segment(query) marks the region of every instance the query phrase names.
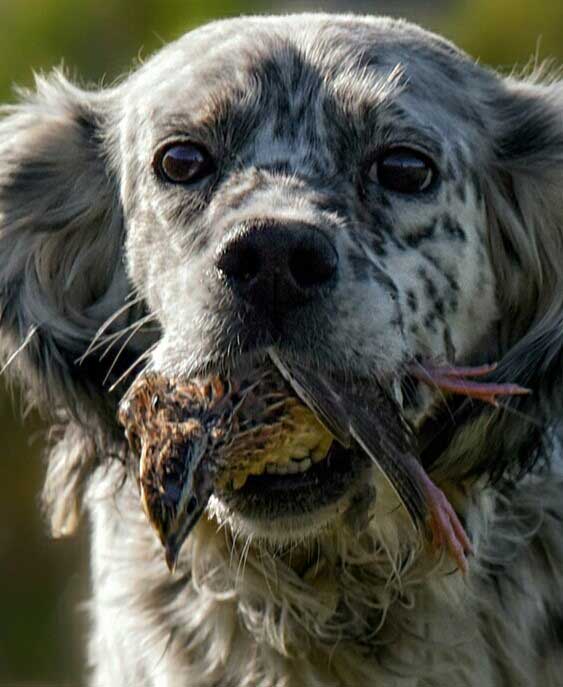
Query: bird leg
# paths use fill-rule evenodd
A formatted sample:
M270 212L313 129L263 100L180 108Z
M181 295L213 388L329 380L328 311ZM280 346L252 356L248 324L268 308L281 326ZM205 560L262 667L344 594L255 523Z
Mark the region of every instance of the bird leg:
M413 365L410 370L411 374L420 381L424 383L450 393L458 394L486 402L498 408L497 396L508 396L529 394L530 390L515 384L479 382L473 380L488 374L496 369L496 364L472 367L460 367L448 365L440 366L431 366Z
M529 394L530 390L515 384L481 382L475 380L489 374L498 366L494 363L471 367L447 365L413 365L410 369L411 374L420 381L430 386L446 392L462 395L485 402L498 407L497 397ZM432 544L435 549L444 545L453 557L462 572L466 573L468 569L466 554L473 552L471 543L455 511L444 494L433 482L420 464L413 457L412 470L417 476L426 497L429 511L429 525L432 532Z
M429 516L429 526L432 533L432 547L436 550L445 547L455 561L463 574L468 573L468 563L466 555L473 553L473 548L468 536L454 509L441 489L435 485L422 466L414 457L410 457L409 467L421 486L428 506Z

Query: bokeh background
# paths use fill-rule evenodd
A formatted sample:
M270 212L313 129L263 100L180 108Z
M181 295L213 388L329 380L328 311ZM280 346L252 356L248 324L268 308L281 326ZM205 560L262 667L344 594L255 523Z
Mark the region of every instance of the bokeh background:
M92 83L108 82L131 68L136 60L148 56L162 44L209 19L246 13L283 12L304 10L353 11L404 16L446 35L481 61L508 72L514 64L523 67L533 60L551 58L563 63L563 0L417 0L328 2L293 0L270 3L263 0L207 0L202 4L185 0L0 0L0 103L13 101L13 84L32 85L34 70L46 70L63 62L71 72ZM39 513L38 500L43 474L42 449L45 428L32 412L24 421L16 398L0 387L0 643L0 687L72 686L85 684L84 672L87 614L85 606L89 585L87 566L87 531L72 540L50 541Z

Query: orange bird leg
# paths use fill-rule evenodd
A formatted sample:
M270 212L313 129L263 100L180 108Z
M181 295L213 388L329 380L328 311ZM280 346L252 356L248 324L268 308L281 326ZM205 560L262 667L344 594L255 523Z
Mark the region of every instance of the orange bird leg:
M437 367L411 366L410 371L413 376L422 382L447 392L463 395L489 403L494 406L498 407L497 396L504 396L525 395L531 393L529 389L513 384L478 382L472 380L471 378L483 376L493 371L497 365L493 364L474 367L461 367L449 366Z
M429 526L432 533L432 547L436 550L442 547L446 548L448 552L454 559L463 574L468 572L468 561L466 555L473 553L473 548L467 534L454 509L445 495L432 481L420 463L412 457L409 469L413 472L423 491L428 506L429 516Z

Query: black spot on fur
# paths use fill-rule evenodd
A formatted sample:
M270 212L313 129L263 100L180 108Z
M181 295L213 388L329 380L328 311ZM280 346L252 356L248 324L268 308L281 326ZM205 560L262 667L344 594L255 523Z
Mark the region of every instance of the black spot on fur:
M424 320L424 324L425 328L432 332L436 332L436 316L432 311L425 316Z
M103 141L103 135L96 119L89 114L89 115L79 112L76 117L76 123L83 131L86 137L96 144Z
M383 236L379 232L375 232L371 237L370 246L377 256L383 257L387 255L387 252L385 246L385 242Z
M401 252L406 252L407 248L406 244L396 236L393 234L389 234L388 237L390 242Z
M466 185L465 180L463 180L456 184L455 191L457 196L462 203L466 203Z
M447 359L452 361L456 359L456 350L451 335L450 327L446 324L444 324L443 337L444 344L444 348L446 355Z
M354 277L357 281L364 281L368 278L372 265L366 257L361 256L352 253L348 257L351 266L353 271Z
M424 290L429 299L433 301L437 298L438 294L438 290L434 282L423 267L418 269L418 273L422 280L424 284Z
M418 308L418 300L416 294L413 290L409 289L407 292L407 304L409 308L410 308L412 312L417 312Z
M422 242L433 238L435 233L436 223L434 222L405 236L405 242L411 247L417 247Z
M393 280L385 271L374 264L371 265L372 272L374 279L384 287L394 297L392 298L396 298L398 294L398 288Z
M438 316L442 317L444 316L445 308L443 299L437 298L434 304L436 312Z
M467 239L465 231L459 223L451 217L447 216L443 220L443 228L446 234L453 239L459 240L465 242Z
M455 278L441 263L436 257L427 252L421 252L421 253L426 260L431 263L436 270L445 278L448 283L449 288L454 292L458 293L460 288L458 282Z
M346 218L348 213L348 208L345 201L336 195L322 194L314 198L315 207L320 211L327 212L339 217ZM354 234L352 231L350 234L354 240Z
M455 179L457 175L456 174L456 170L452 160L448 160L446 168L442 170L442 178L445 180L450 181Z
M480 178L474 169L470 169L469 174L470 174L471 184L475 194L476 200L479 203L483 200L483 195Z

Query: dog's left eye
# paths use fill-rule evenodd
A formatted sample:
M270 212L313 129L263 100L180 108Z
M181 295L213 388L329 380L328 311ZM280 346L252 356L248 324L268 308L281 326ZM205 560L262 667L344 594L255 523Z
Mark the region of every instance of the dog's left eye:
M369 169L368 175L371 180L378 183L387 190L405 194L412 194L426 190L432 183L436 174L434 165L427 156L415 150L404 147L398 147L386 151L374 161Z
M155 170L162 179L171 183L184 184L194 183L210 175L216 169L213 160L209 154L203 147L190 143L174 143L157 152L154 163Z

